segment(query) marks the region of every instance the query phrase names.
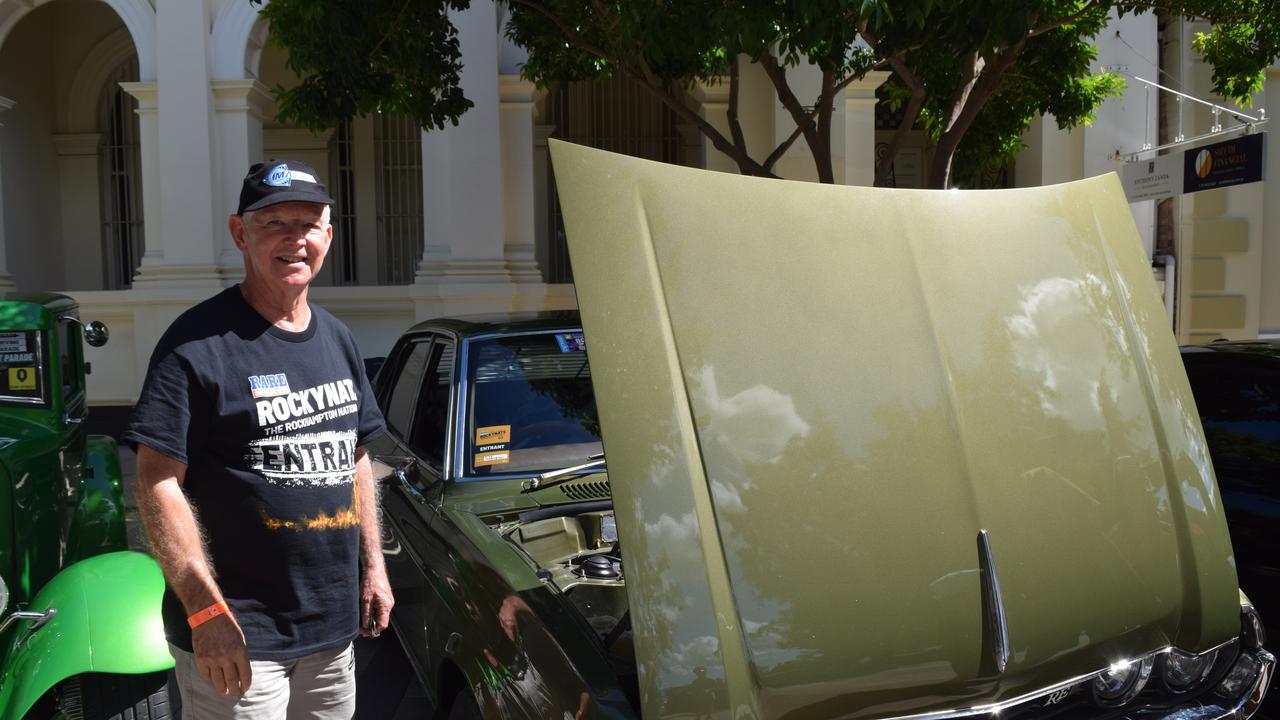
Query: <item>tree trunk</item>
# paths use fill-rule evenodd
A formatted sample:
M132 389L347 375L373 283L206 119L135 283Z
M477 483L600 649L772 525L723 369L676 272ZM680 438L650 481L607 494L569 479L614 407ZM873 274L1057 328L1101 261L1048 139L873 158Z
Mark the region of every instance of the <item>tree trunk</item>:
M984 59L979 66L980 72L970 88L962 88L955 101L961 104L951 110L952 121L940 137L935 149L930 171L929 187L933 189L945 189L949 186L954 156L964 136L997 88L1003 76L1015 62L1026 42L1025 37L996 55L989 61Z

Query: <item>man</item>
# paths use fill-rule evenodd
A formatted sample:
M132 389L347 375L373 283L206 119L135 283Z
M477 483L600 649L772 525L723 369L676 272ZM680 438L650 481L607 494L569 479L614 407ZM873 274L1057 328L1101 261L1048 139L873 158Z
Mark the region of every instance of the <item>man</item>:
M376 496L364 445L384 430L351 333L330 314L307 303L307 289L321 267L332 238L330 198L311 167L297 161L283 160L254 165L244 180L237 213L228 219L229 232L244 258L245 280L182 314L162 337L153 355L143 389L124 439L138 450L137 501L153 551L166 576L164 619L186 718L350 718L355 707L352 640L358 633L376 635L386 627L393 602L381 554Z

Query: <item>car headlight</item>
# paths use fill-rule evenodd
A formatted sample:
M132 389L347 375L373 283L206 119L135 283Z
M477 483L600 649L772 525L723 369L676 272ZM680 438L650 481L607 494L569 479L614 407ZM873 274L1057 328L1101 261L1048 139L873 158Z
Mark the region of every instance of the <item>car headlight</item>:
M1091 684L1091 692L1096 703L1107 707L1116 707L1126 704L1142 692L1146 685L1154 665L1154 659L1149 657L1138 660L1118 662L1095 677Z
M1175 693L1182 693L1192 689L1204 681L1212 669L1218 657L1218 651L1214 650L1200 655L1195 655L1176 649L1170 650L1164 657L1162 673L1162 679L1169 690Z
M0 578L0 612L3 612L7 607L9 596L9 594L7 586L2 578Z

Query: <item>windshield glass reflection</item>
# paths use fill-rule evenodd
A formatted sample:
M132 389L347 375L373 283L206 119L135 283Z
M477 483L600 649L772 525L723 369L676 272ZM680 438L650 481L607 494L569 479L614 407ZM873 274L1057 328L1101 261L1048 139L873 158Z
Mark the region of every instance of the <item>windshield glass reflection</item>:
M477 340L471 343L467 363L466 451L464 457L467 476L478 476L537 473L578 464L602 450L598 419L582 331L542 333Z

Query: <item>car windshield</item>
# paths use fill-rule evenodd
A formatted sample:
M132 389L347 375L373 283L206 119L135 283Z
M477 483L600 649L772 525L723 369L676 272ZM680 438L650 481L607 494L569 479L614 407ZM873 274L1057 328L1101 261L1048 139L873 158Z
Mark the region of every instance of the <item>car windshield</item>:
M576 330L482 339L470 343L467 362L466 476L484 476L515 473L530 474L575 465L602 451L598 418L582 331Z

